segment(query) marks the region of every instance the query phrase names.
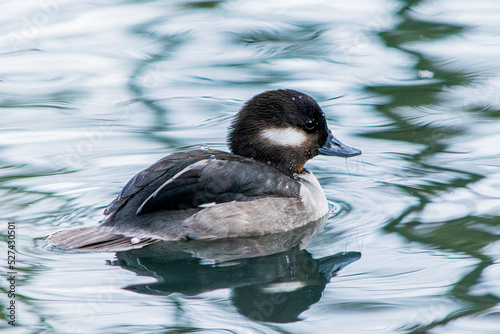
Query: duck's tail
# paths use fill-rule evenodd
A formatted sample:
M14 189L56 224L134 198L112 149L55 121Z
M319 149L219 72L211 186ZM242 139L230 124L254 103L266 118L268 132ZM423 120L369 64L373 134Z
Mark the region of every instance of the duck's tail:
M85 227L62 230L49 235L46 239L48 248L68 251L69 250L107 252L112 252L142 247L156 242L159 240L149 237L141 238L128 236L114 232L109 229L99 226Z

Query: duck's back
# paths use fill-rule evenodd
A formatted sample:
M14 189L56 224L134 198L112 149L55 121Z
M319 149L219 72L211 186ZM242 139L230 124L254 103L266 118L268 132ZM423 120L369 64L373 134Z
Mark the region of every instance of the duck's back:
M112 202L106 211L109 216L102 226L109 228L121 233L159 236L164 239L198 239L265 234L286 228L276 221L283 212L293 212L295 207L300 210L300 194L301 182L269 165L247 158L215 150L195 150L172 154L137 174L125 187L119 197ZM276 222L273 227L272 220Z

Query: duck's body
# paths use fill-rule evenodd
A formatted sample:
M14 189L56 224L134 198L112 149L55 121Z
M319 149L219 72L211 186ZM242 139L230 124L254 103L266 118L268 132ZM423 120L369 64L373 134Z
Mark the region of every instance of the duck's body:
M328 205L324 194L318 182L312 173L306 171L294 177L278 171L275 167L247 158L220 151L210 150L195 150L175 153L161 160L135 176L127 185L118 198L109 205L105 212L109 216L101 226L112 229L116 232L143 236L155 236L167 240L223 238L277 233L286 231L320 218L328 212Z
M328 129L324 115L317 103L310 96L291 90L277 90L259 94L247 102L234 121L229 137L229 145L233 153L211 150L196 150L174 153L160 160L132 178L119 195L105 210L106 219L102 225L96 227L61 231L52 235L49 240L53 245L69 248L98 248L103 245L139 245L155 240L211 239L252 236L284 232L300 227L327 214L328 206L325 196L315 176L303 168L306 161L318 154L348 156L358 155L362 152L337 141Z

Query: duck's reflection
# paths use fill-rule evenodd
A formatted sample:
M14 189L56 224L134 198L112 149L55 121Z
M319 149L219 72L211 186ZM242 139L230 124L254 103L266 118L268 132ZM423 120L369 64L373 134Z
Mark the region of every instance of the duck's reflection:
M318 259L313 259L310 253L303 249L322 228L326 220L325 218L299 229L281 234L249 238L237 238L213 241L193 241L180 243L160 242L141 249L131 250L117 253L117 260L111 263L141 275L155 277L159 282L129 286L124 289L144 294L165 295L176 292L191 295L222 288L232 288L231 300L240 313L254 320L283 323L297 321L300 313L319 300L326 285L342 268L360 258L360 252L344 252Z

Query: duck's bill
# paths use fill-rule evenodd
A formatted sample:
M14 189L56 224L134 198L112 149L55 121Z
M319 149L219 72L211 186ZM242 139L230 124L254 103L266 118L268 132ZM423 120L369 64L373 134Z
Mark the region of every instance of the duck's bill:
M324 146L318 149L319 154L329 156L350 157L359 155L363 152L361 150L351 146L344 144L337 139L333 136L330 130L328 130L328 136L327 141Z

